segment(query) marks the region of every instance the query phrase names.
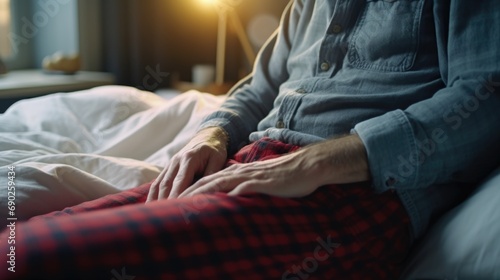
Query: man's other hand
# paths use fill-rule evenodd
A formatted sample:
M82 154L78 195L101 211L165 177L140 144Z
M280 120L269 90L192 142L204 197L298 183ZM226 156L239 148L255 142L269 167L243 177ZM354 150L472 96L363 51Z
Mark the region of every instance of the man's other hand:
M228 140L227 135L222 128L216 127L211 127L200 131L196 135L185 147L174 156L166 168L160 174L151 186L148 196L147 202L168 198L176 198L188 188L194 181L197 176L205 176L210 175L219 171L223 168L227 158L227 144Z

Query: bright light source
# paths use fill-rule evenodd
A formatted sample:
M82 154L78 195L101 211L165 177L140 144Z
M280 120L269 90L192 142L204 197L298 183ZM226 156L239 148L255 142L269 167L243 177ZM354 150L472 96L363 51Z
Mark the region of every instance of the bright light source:
M235 8L244 1L242 0L199 0L201 3L210 4L214 6L219 18L218 25L217 43L216 62L216 84L221 86L224 82L224 79L226 47L226 34L228 21L233 27L243 47L244 52L248 59L251 66L256 58L252 47L248 39L248 37L236 12Z
M233 8L234 8L239 5L244 1L242 0L197 0L206 5L214 5L218 7Z
M199 0L200 2L206 5L214 4L218 1L216 0Z

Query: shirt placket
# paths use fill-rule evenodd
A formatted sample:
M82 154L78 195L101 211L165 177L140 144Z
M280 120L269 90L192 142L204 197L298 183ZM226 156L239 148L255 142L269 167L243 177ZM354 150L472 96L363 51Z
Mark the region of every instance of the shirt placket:
M296 109L299 105L302 98L307 93L305 89L299 88L294 91L287 92L280 107L278 114L278 119L277 119L275 127L279 129L291 129L291 122L294 118L294 116Z
M317 67L316 76L321 77L332 77L341 69L343 61L347 51L347 36L346 32L350 19L349 13L351 6L356 1L336 0L334 6L335 4L328 28L323 38L319 53L319 57L317 63Z

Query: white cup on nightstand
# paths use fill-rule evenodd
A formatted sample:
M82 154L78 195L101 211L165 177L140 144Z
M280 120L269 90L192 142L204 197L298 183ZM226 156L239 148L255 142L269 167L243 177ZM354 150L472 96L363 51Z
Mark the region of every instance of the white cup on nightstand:
M192 71L192 81L194 85L199 86L206 86L214 82L215 74L215 66L211 65L200 65L202 64L193 66Z

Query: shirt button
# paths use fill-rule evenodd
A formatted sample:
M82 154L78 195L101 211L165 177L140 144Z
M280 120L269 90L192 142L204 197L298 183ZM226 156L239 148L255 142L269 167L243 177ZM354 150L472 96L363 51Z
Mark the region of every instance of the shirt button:
M334 24L332 27L332 31L334 34L338 34L338 33L342 32L343 29L341 25L339 24Z
M281 129L285 128L285 124L282 120L278 120L276 124L276 128Z
M321 63L320 67L322 71L328 71L330 68L330 64L326 62L322 62L324 63Z
M306 90L305 90L301 88L297 90L296 89L296 93L298 93L302 94L306 93Z
M394 178L394 177L391 177L387 178L387 179L385 183L387 187L392 187L397 183L397 179Z

